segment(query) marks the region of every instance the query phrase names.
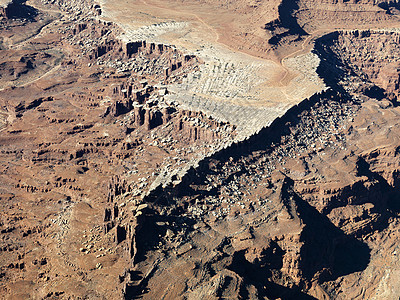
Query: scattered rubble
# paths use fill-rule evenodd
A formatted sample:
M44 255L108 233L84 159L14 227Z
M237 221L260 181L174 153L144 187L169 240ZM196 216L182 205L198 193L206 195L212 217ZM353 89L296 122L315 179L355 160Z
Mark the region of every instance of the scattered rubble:
M387 2L377 5L376 1L328 1L321 10L313 9L318 0L282 1L217 3L207 0L194 4L188 0L188 9L202 5L193 24L187 20L160 22L133 30L124 30L103 17L104 6L90 0L1 1L0 110L1 139L0 148L0 294L15 299L104 298L108 299L163 298L329 299L396 298L400 293L397 281L399 225L399 109L398 30L378 29L380 22L395 26L397 5ZM162 37L190 31L192 24L230 33L198 51L184 51L183 47L164 43ZM283 94L288 101L280 105L260 99L273 90ZM230 45L236 54L216 60L220 44ZM229 27L226 12L234 15L243 28ZM275 60L250 59L238 50ZM334 32L323 23L324 18L330 21L341 30ZM153 6L162 11L155 0L136 5ZM262 86L269 77L274 77L275 86ZM209 5L216 8L214 14L203 15ZM209 18L220 11L220 24ZM362 28L361 20L369 20L371 28ZM263 74L270 67L279 73ZM321 77L329 88L321 89ZM314 41L313 53L306 53Z

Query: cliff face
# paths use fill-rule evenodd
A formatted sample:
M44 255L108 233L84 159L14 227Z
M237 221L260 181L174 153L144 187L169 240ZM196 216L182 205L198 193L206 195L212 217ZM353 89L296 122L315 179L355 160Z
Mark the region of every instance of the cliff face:
M194 56L185 54L171 46L141 42L135 49L118 39L119 29L111 23L93 19L99 10L92 3L57 2L36 4L40 9L42 4L51 11L48 15L43 9L30 21L21 16L4 19L1 24L2 43L1 66L1 127L2 133L0 150L2 158L1 201L4 212L1 216L0 277L1 294L16 298L93 297L121 298L123 286L120 279L136 252L136 234L142 223L141 213L146 211L140 199L147 191L154 180L185 168L192 158L198 160L206 153L229 142L236 134L234 126L217 121L202 113L185 110L166 99L169 83L179 83L183 77L197 69L202 62ZM120 204L129 196L136 198L138 221L123 222L126 206ZM86 272L94 274L96 278L89 279L91 293L83 283Z
M321 36L325 33L340 29L347 30L355 28L362 29L385 28L396 27L398 23L399 6L398 2L386 1L353 0L349 1L335 0L329 1L309 0L287 1L284 0L279 3L278 10L279 16L275 19L265 23L264 27L268 36L268 42L278 57L282 58L286 54L290 55L290 51L302 49L304 50L305 46L309 47L308 42L315 37Z
M329 88L304 100L258 132L238 140L238 127L211 117L200 104L196 112L179 104L176 86L188 86L187 79L202 75L203 59L164 43L144 40L125 42L120 39L121 29L111 22L100 21L101 7L89 1L57 1L29 1L37 13L28 18L2 9L0 68L0 204L0 294L10 298L23 299L31 298L180 299L227 298L240 299L395 299L399 296L397 256L400 234L399 87L399 35L397 31L365 29L334 31L316 40L313 51L322 61L317 70ZM227 7L244 18L261 14L250 24L269 23L256 38L268 36L255 50L282 51L281 58L305 52L315 36L309 30L333 30L322 26L323 18L351 27L362 19L374 26L383 20L386 27L396 20L397 2L351 1L214 2L206 0L190 5L202 5L201 17L209 6L221 11ZM226 86L244 86L238 65L223 63L213 65L216 71L205 76L202 92L226 95ZM249 112L260 103L248 100L234 109ZM216 110L229 104L210 101L204 104ZM230 78L224 86L211 83L215 79ZM235 36L232 40L253 41L253 37ZM288 72L276 81L284 85ZM9 3L29 8L23 1ZM250 113L245 120L256 122ZM273 13L265 16L268 7Z
M397 263L389 258L397 239L394 229L398 213L397 200L398 164L396 157L398 133L388 132L386 125L395 124L398 113L397 108L380 108L377 101L372 99L358 106L356 111L347 110L355 104L339 104L336 117L326 113L333 103L344 99L336 98L328 100L323 96L296 119L290 114L269 131L257 136L258 144L248 143L236 148L227 149L224 153L211 158L196 171L188 174L177 187L156 191L145 200L153 210L147 214L157 225L152 233L141 236L154 246L138 245L138 252L147 252L157 271L145 280L127 278L126 298L138 295L153 297L179 295L196 298L203 289L214 296L239 297L284 297L291 298L306 297L305 292L319 299L334 297L341 298L340 294L357 298L364 289L363 298L375 294L377 285L390 285L380 295L395 295L398 291L393 281L387 280L382 271L369 278L370 271L380 265L383 254L393 267ZM185 286L175 284L159 285L160 278L166 274L179 274L180 267L189 268L189 261L195 264L185 274ZM326 132L338 138L323 143L319 141L311 148L301 148L301 142L313 136L317 139ZM372 116L380 116L373 119L376 128L368 133L358 124ZM136 261L134 270L139 274L148 268L149 259ZM372 131L382 138L378 141L370 140ZM308 122L315 122L314 114L319 116L320 127ZM211 282L229 282L233 285L205 284ZM394 114L391 121L384 116L389 110ZM340 125L336 130L332 118L338 118ZM279 140L273 139L277 129L280 128ZM383 140L387 150L378 150ZM300 144L289 144L293 136ZM197 272L201 272L204 281L199 281ZM166 257L158 253L175 253ZM315 127L321 131L312 132Z
M366 61L360 57L366 53L350 47L339 47L337 42L349 35L361 40L371 33L337 33L330 44L323 43L325 52L319 52L330 65L330 72L334 74L328 81L336 78L345 94L329 91L313 97L255 136L208 159L184 178L175 186L155 191L145 199L152 209L149 214L160 227L155 228L153 234L144 236L157 246L138 245L139 252L150 253L156 272L145 279L127 280L126 298L137 296L156 297L179 295L196 298L205 291L215 296L255 298L292 298L307 297L304 293L319 299L337 298L392 297L398 293L393 272L387 277L375 270L385 259L394 269L398 262L390 258L397 240L398 190L399 163L397 159L399 133L395 130L399 109L386 99L371 98L365 88L372 85L369 81L372 65L355 73L354 61ZM168 288L158 283L164 274L178 274L180 269L171 266L184 266L192 270L185 273L185 285L169 284ZM395 33L376 32L377 39L385 39L387 46L398 38ZM149 260L138 259L134 271L143 274ZM361 79L359 88L349 88L356 76ZM178 229L175 222L180 215L185 221L185 225ZM386 284L387 288L377 293L377 287ZM192 267L186 264L201 257ZM379 58L378 50L368 50ZM381 60L376 71L386 64ZM197 280L200 271L205 281ZM175 253L166 257L158 253ZM216 241L210 245L209 235ZM335 64L335 55L342 62ZM384 92L390 94L390 88ZM392 99L396 104L396 95Z
M399 88L399 66L397 60L399 53L398 43L400 36L397 32L383 31L359 31L340 34L333 47L334 51L338 55L345 54L342 58L343 62L347 64L351 71L370 82L379 88L370 88L365 91L369 96L374 96L379 99L385 97L391 100L397 100Z
M17 0L14 0L10 1L6 1L0 8L0 17L7 19L23 19L34 20L37 14L38 13L36 9L31 6L25 4L26 1Z

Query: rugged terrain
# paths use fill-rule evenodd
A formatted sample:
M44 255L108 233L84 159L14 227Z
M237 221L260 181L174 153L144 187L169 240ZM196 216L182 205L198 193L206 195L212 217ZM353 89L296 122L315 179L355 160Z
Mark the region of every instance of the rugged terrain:
M112 1L14 0L0 2L0 202L0 296L8 299L398 299L400 268L399 254L400 226L400 107L398 102L400 78L400 39L399 4L395 1L319 1L315 0L281 1L157 1Z

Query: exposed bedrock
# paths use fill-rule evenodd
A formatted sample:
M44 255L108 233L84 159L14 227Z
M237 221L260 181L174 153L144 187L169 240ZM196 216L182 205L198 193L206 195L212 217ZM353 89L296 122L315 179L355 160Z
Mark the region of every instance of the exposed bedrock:
M388 170L383 167L387 161L396 160L397 152L396 138L387 135L388 142L393 144L386 150L351 149L351 139L362 139L362 130L355 133L350 125L345 125L359 113L361 121L372 100L365 95L355 102L351 97L362 89L348 91L344 78L347 71L344 67L338 71L339 62L325 58L325 62L341 85L336 85L341 92L330 90L314 96L293 108L267 128L245 141L239 142L202 161L198 167L190 169L177 185L154 190L143 200L153 208L153 217L162 219L164 215L173 215L185 223L185 236L191 237L186 243L184 239L179 243L185 250L175 258L164 258L172 264L182 263L188 259L187 252L193 257L203 250L198 231L192 229L193 220L205 224L202 230L215 231L230 238L221 241L224 246L214 246L225 259L213 259L211 265L214 272L207 271L204 276L211 277L210 281L220 282L225 288L215 288L197 283L200 287L194 291L176 286L171 293L175 292L194 297L203 289L214 295L225 295L229 297L259 297L296 299L307 296L304 291L318 298L336 297L333 286L348 276L364 272L374 258L371 253L371 245L361 241L370 236L387 231L398 212L398 163L391 163L392 168ZM126 289L126 297L130 298L148 293L150 297L163 294L152 282L159 277L153 273L143 281L139 280L127 284L139 289ZM225 232L228 223L253 224L242 228L240 234L233 228ZM211 268L204 260L194 266L193 272ZM162 248L169 245L162 237L151 242ZM258 196L256 189L265 183L266 196ZM169 263L157 263L157 269L160 275ZM260 241L269 240L267 248L257 245ZM286 228L285 233L275 232L272 228ZM135 267L136 273L144 266L139 261ZM154 248L147 248L142 245L144 251L153 254ZM165 236L173 236L178 233L171 229ZM219 270L227 267L232 273L226 274ZM336 151L342 151L347 154L337 157ZM273 207L279 207L275 216ZM263 255L271 251L268 259ZM232 209L236 205L243 209ZM346 66L347 62L343 61L341 66ZM157 235L148 236L150 240ZM323 138L329 132L327 140ZM321 158L326 155L326 162ZM268 229L262 226L273 226Z
M381 100L386 98L396 103L399 91L400 67L396 59L400 54L400 49L398 46L400 38L400 34L395 31L375 31L371 30L361 31L355 31L335 32L319 39L316 43L316 47L315 51L323 57L319 72L325 77L329 84L334 85L338 87L337 82L342 84L346 90L360 93L373 98ZM356 78L362 78L362 80Z
M294 189L294 181L275 172L272 181L279 180L275 183L268 183L268 189L274 190L271 202L283 209L274 220L274 212L268 212L253 202L251 211L264 211L259 214L266 214L265 219L261 216L247 222L258 224L264 219L266 223L273 222L289 222L293 232L286 234L269 235L256 224L243 238L232 236L222 252L233 260L214 262L211 265L228 263L227 268L236 273L232 275L239 286L234 289L215 289L213 295L223 294L232 297L255 297L259 296L274 297L307 297L300 291L310 288L315 280L320 283L364 269L368 263L369 251L367 246L353 237L347 235L317 210L300 197ZM201 198L217 198L210 203L220 203L224 188L242 176L248 176L248 165L235 166L235 162L249 159L248 154L260 151L264 151L280 140L282 136L291 132L288 124L294 124L300 121L296 116L316 105L322 99L338 100L340 96L332 90L315 96L292 109L283 117L275 121L270 128L265 129L247 141L238 143L201 162L199 167L188 172L175 187L158 188L142 200L158 211L169 211L168 215L180 219L179 215L185 215L181 221L189 224L195 222L185 211L189 210L191 200L198 206L208 206L208 201L203 202ZM271 248L249 248L249 243L243 241L250 241L257 235L255 242L266 239L272 243ZM143 286L139 290L127 288L126 295L129 299L142 291ZM208 176L223 176L206 188ZM219 223L217 219L206 226L222 226L224 218ZM224 163L228 166L226 170L231 170L232 174L228 175L230 171L217 171ZM166 220L163 213L157 217L158 213L151 218ZM147 232L146 238L151 239L156 238ZM150 243L164 243L162 239ZM345 251L346 246L352 245L349 251ZM317 243L320 250L314 250ZM272 257L268 255L269 251L274 253ZM142 251L152 251L145 247ZM317 232L314 226L319 223ZM186 290L185 294L189 295L192 293ZM196 248L205 246L191 245ZM140 286L144 283L138 283L134 286ZM191 241L197 241L194 236ZM129 288L134 283L128 283Z
M400 108L397 104L399 84L398 33L391 31L365 30L335 32L316 41L315 50L321 60L318 73L330 88L305 99L282 115L288 106L260 109L252 99L251 106L231 105L226 101L215 102L193 98L197 111L180 105L173 96L187 97L171 85L186 87L202 71L200 59L165 44L141 40L125 43L116 38L120 32L114 24L93 19L102 9L91 1L42 0L42 4L66 13L62 20L35 22L2 19L9 29L0 67L2 81L9 83L1 92L0 199L3 206L0 216L0 293L18 299L36 298L177 299L229 298L234 299L397 299L399 294L398 271L400 195L399 128ZM395 18L397 2L357 1L282 1L279 11L280 19L269 24L278 46L293 41L306 41L308 31L316 29L319 22L301 23L310 11L305 5L320 4L313 14L340 22L354 12L355 19L368 15L373 22ZM243 88L248 73L258 77L258 66L243 67L224 61L212 66L213 72L202 74L203 91L226 100L233 96L231 87ZM231 116L237 126L217 120L206 113L207 108ZM263 128L257 133L246 131L238 141L239 125L249 121ZM314 59L303 59L297 68L310 64L316 67Z

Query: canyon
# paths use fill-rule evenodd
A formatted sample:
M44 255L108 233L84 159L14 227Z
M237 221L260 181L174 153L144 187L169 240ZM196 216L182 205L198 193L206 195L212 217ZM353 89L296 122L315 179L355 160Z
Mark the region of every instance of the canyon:
M208 0L101 0L2 0L0 4L0 260L0 297L7 299L398 299L400 295L399 279L400 203L400 108L398 100L400 81L400 2L391 0L296 0L225 0L216 2Z

